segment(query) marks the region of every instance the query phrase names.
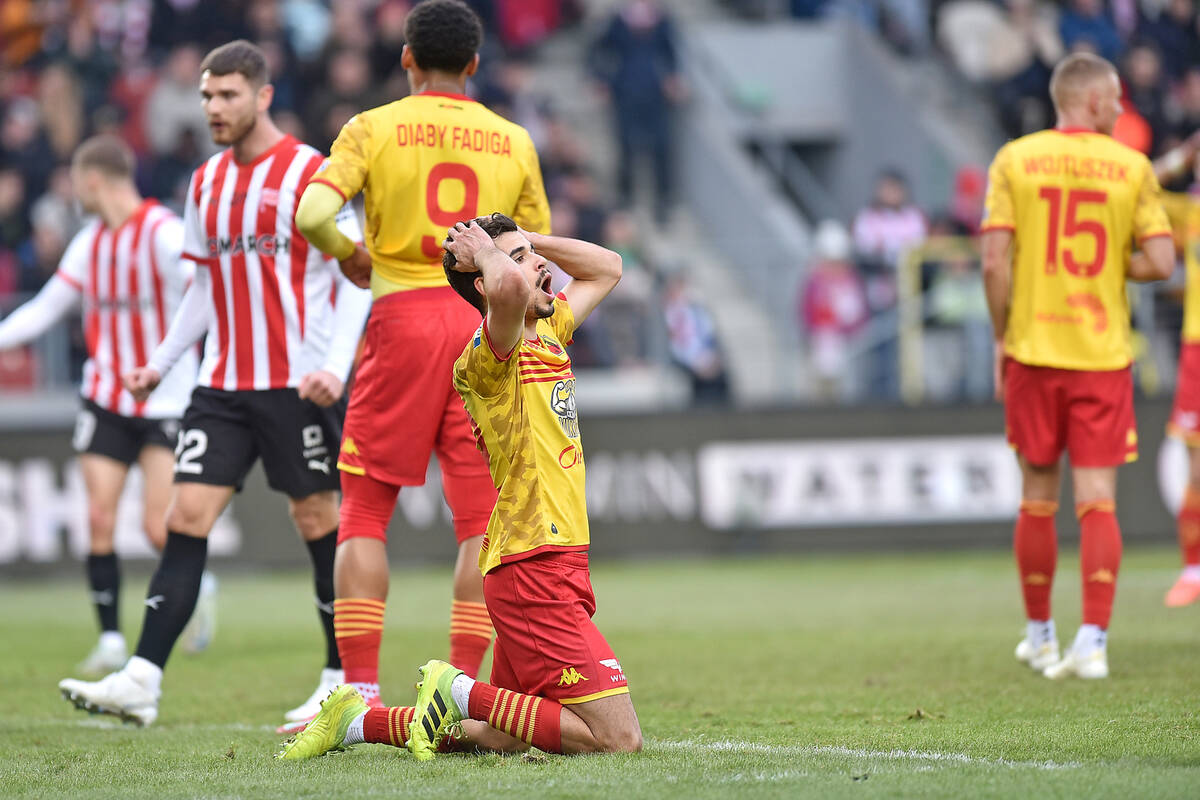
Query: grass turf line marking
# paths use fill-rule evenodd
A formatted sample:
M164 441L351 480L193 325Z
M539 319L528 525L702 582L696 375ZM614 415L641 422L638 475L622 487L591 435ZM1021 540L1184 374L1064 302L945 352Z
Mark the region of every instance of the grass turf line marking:
M901 750L880 751L840 746L815 745L809 746L784 746L732 740L707 741L703 740L670 741L658 740L651 743L653 747L674 750L705 750L713 752L739 752L784 755L830 755L881 760L904 761L923 761L978 766L1033 769L1049 771L1081 768L1083 764L1076 762L1034 761L1017 761L1001 758L996 759L975 757L960 753L947 753L935 751Z

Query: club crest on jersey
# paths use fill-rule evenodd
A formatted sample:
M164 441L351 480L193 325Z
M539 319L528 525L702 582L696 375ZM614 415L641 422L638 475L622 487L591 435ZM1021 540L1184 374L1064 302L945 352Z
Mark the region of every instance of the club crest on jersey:
M552 387L550 397L550 406L558 418L560 425L567 436L571 438L579 438L579 432L575 392L575 378L557 381Z
M260 194L262 206L277 206L279 198L279 190L272 188L263 188Z
M543 334L540 338L543 345L552 353L556 355L560 355L563 353L563 349L551 338Z

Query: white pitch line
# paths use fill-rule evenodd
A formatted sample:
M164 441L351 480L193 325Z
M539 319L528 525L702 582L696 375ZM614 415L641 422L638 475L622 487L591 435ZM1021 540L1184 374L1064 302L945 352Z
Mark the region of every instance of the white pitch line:
M935 751L903 750L876 750L823 745L801 746L771 745L759 743L731 740L706 741L702 740L655 741L652 746L675 750L691 750L698 749L716 752L740 752L782 755L829 755L880 760L903 761L923 761L978 766L1035 769L1048 771L1079 768L1084 766L1078 762L1032 761L1017 761L1001 758L996 759L975 757L962 753L947 753Z

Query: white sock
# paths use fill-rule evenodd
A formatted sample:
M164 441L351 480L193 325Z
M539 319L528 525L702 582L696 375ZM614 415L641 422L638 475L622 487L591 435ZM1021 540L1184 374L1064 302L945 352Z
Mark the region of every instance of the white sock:
M135 655L127 663L123 670L128 675L137 683L157 696L161 693L161 687L163 672L161 667L145 659Z
M1200 565L1187 565L1183 568L1182 577L1189 581L1200 582Z
M1026 637L1030 644L1036 647L1039 647L1044 644L1056 641L1056 632L1053 620L1039 621L1041 620L1028 620Z
M321 673L320 684L335 684L339 685L345 682L344 673L343 669L323 668Z
M350 684L363 698L366 702L371 703L373 699L377 699L380 694L380 688L378 682L368 683L363 683L355 682Z
M104 631L100 634L99 641L99 646L106 649L119 649L122 651L126 651L126 642L123 634L118 631Z
M461 674L455 677L452 683L451 690L452 697L459 711L464 717L468 717L468 705L470 693L476 681L465 674Z
M364 724L366 712L363 712L354 719L349 725L344 739L343 744L348 745L365 742L364 728Z
M1071 649L1078 655L1087 655L1106 647L1107 632L1098 626L1090 624L1085 624L1080 626Z

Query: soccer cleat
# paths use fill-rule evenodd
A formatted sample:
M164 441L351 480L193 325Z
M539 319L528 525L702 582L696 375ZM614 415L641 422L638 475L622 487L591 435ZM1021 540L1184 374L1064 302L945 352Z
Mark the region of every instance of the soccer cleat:
M1046 668L1042 673L1046 678L1057 680L1072 677L1077 677L1083 679L1100 679L1107 678L1109 674L1106 652L1106 648L1097 647L1085 654L1077 654L1074 648L1068 651L1060 661Z
M102 636L96 645L82 662L76 668L78 672L88 677L99 677L122 668L128 659L128 655L124 641L119 635L115 637Z
M291 760L314 758L334 750L344 750L347 746L343 744L349 725L359 716L368 710L368 706L359 693L350 685L342 685L336 689L324 700L315 718L283 746L276 758Z
M321 673L318 685L310 697L299 706L286 712L283 718L288 722L296 722L311 719L319 712L322 702L334 690L344 682L344 670L324 668Z
M1166 607L1175 608L1187 606L1200 599L1200 580L1194 580L1185 575L1181 575L1165 596L1164 603Z
M427 761L432 759L438 747L453 727L462 721L463 717L452 696L451 687L456 677L465 673L444 661L431 660L418 669L421 679L417 686L418 690L415 715L409 726L410 738L406 745L409 750L418 761Z
M217 596L218 582L214 574L206 570L203 574L196 606L191 617L181 635L180 643L185 653L196 654L207 649L215 635L217 623Z
M116 716L127 722L132 722L144 727L153 723L157 717L158 695L140 684L124 671L116 671L96 682L87 682L74 679L63 679L58 685L63 697L79 708L90 712Z
M1029 666L1039 672L1060 661L1060 649L1057 640L1052 640L1045 642L1038 646L1034 646L1027 637L1018 642L1015 652L1015 657Z

